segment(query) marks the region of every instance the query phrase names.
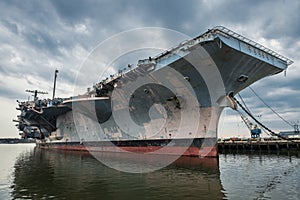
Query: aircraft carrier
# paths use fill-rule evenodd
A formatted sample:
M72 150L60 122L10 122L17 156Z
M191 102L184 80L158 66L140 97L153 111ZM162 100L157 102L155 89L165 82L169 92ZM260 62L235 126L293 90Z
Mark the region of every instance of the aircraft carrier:
M25 138L37 138L37 147L49 149L72 150L103 152L132 152L144 154L185 155L187 156L214 157L218 154L217 148L218 123L221 112L226 107L237 108L233 96L248 86L261 79L284 71L293 61L237 33L222 26L218 26L194 38L183 42L167 50L156 56L137 61L136 65L128 65L128 70L119 72L98 82L84 94L76 96L60 98L42 99L38 97L39 91L34 91L34 101L18 101L18 108L21 112L16 121L21 136Z

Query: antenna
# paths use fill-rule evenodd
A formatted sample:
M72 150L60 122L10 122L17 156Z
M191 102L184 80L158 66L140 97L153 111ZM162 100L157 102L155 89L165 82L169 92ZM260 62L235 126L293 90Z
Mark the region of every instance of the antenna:
M52 99L56 98L55 97L56 83L57 75L59 71L56 69L55 72L54 81L53 94Z
M25 91L30 93L34 93L33 97L34 95L34 100L38 99L37 98L37 94L49 94L46 92L35 90L25 90Z

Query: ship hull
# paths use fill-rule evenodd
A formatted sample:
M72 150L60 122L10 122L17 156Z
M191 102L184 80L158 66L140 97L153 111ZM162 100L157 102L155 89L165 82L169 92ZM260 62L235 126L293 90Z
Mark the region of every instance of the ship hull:
M40 135L38 144L39 148L96 152L130 152L144 154L180 155L204 157L217 157L217 150L218 124L220 115L225 107L231 107L237 109L236 103L232 97L253 83L265 77L276 74L286 69L292 62L284 57L223 27L211 30L189 41L181 43L177 46L153 58L139 60L136 66L129 65L129 70L111 76L94 85L92 91L88 90L85 94L62 100L53 106L53 103L41 108L35 105L29 107L36 102L26 102L18 104L23 113L19 120L19 129L27 136L33 137Z
M73 142L62 142L42 143L38 143L37 146L42 149L56 150L81 151L98 152L137 153L145 154L164 155L179 155L197 157L218 157L217 145L216 144L217 138L196 138L194 139L172 139L150 140L113 141Z

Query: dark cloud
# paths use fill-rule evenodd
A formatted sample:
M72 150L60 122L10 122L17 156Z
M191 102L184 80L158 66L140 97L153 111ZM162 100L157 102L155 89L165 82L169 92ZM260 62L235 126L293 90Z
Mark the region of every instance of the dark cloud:
M267 18L267 20L262 20L264 21L263 26L264 24L264 35L262 36L272 39L279 39L283 37L298 38L300 37L299 33L300 33L300 23L296 23L300 21L299 9L300 11L300 2L298 1L277 1L274 5L271 1L265 6L269 6L269 8L272 12L271 13Z
M265 45L274 49L296 61L287 74L287 78L283 78L283 74L263 79L252 86L272 107L277 108L281 111L288 111L294 108L300 108L299 90L300 81L296 74L300 68L299 64L300 38L300 1L296 0L286 1L282 0L274 1L242 1L238 0L220 1L199 1L195 0L183 1L166 0L162 1L158 0L147 1L135 0L126 1L94 0L80 1L82 0L64 1L59 0L43 1L34 0L30 1L4 0L0 2L0 51L1 55L0 66L0 75L2 79L0 92L0 96L14 99L24 96L25 87L30 86L34 88L38 87L50 91L52 87L54 69L60 69L58 80L60 91L64 94L75 82L78 69L90 51L101 42L113 35L123 31L135 28L156 26L173 29L181 32L190 36L195 36L217 25L223 25L255 41L260 40L265 41ZM265 108L253 95L248 89L242 92L248 105L256 112L263 112ZM9 84L14 78L17 86ZM96 80L90 80L91 84Z
M60 17L63 20L72 23L80 21L84 19L85 18L89 18L93 16L95 16L97 9L99 14L104 11L109 11L107 3L108 4L110 4L106 1L83 1L79 0L67 1L53 0L55 1L51 1L51 2L57 13Z
M4 87L0 87L0 96L3 97L8 98L13 100L20 99L25 99L27 98L25 94L23 93L24 94L20 94L18 91L11 88Z
M55 38L50 35L49 36L49 32L43 32L39 30L32 30L29 32L23 34L30 45L41 51L50 51L51 55L55 56L61 52L58 51L59 45Z
M19 34L19 32L17 24L13 22L11 22L7 20L1 20L2 24L6 27L12 32L16 34Z
M189 22L196 17L199 12L203 12L206 6L200 1L191 0L189 1L177 1L175 4L172 0L166 1L161 1L157 0L153 1L145 1L141 5L138 0L133 2L136 6L134 10L138 15L142 17L143 21L151 26L152 22L157 22L164 27L182 31L183 27L186 22Z
M191 19L195 19L199 12L205 11L205 4L195 0L185 1L177 1L175 2L170 0L162 1L157 0L149 1L132 0L128 2L124 1L116 1L113 3L110 1L64 1L54 0L56 1L51 1L54 8L62 21L73 25L79 22L83 22L85 19L89 19L92 23L90 24L95 28L95 32L101 31L101 29L108 29L112 32L125 30L131 28L140 27L141 25L148 26L160 26L177 30L182 31L186 28L183 27L185 23L192 22ZM138 21L142 23L134 24Z
M5 69L1 64L0 66L0 73L6 75L8 74Z

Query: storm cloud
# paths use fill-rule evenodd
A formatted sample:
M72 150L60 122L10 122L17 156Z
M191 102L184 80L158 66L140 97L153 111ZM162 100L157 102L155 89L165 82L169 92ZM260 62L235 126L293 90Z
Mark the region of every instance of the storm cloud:
M274 1L218 0L200 1L193 0L185 1L169 0L161 1L157 0L149 1L132 0L128 1L90 0L82 1L78 0L70 1L63 1L59 0L45 1L33 0L29 1L3 0L0 4L0 75L1 83L0 97L11 100L13 106L16 98L26 98L24 91L28 89L37 89L47 91L51 93L54 70L59 68L58 87L57 96L72 95L73 85L76 80L76 75L83 61L96 46L112 35L135 28L150 27L162 27L181 32L192 37L196 36L217 25L223 25L288 57L295 62L288 70L286 78L282 73L275 76L266 78L254 84L253 88L268 102L288 119L292 121L300 121L300 98L299 58L300 46L300 2L296 0L286 1L282 0ZM264 106L255 99L251 91L246 90L241 93L256 113L266 113ZM8 132L13 132L14 127L4 124ZM90 80L91 85L98 80ZM271 112L270 117L266 117L267 121L271 119ZM11 119L7 122L0 122L9 124Z

